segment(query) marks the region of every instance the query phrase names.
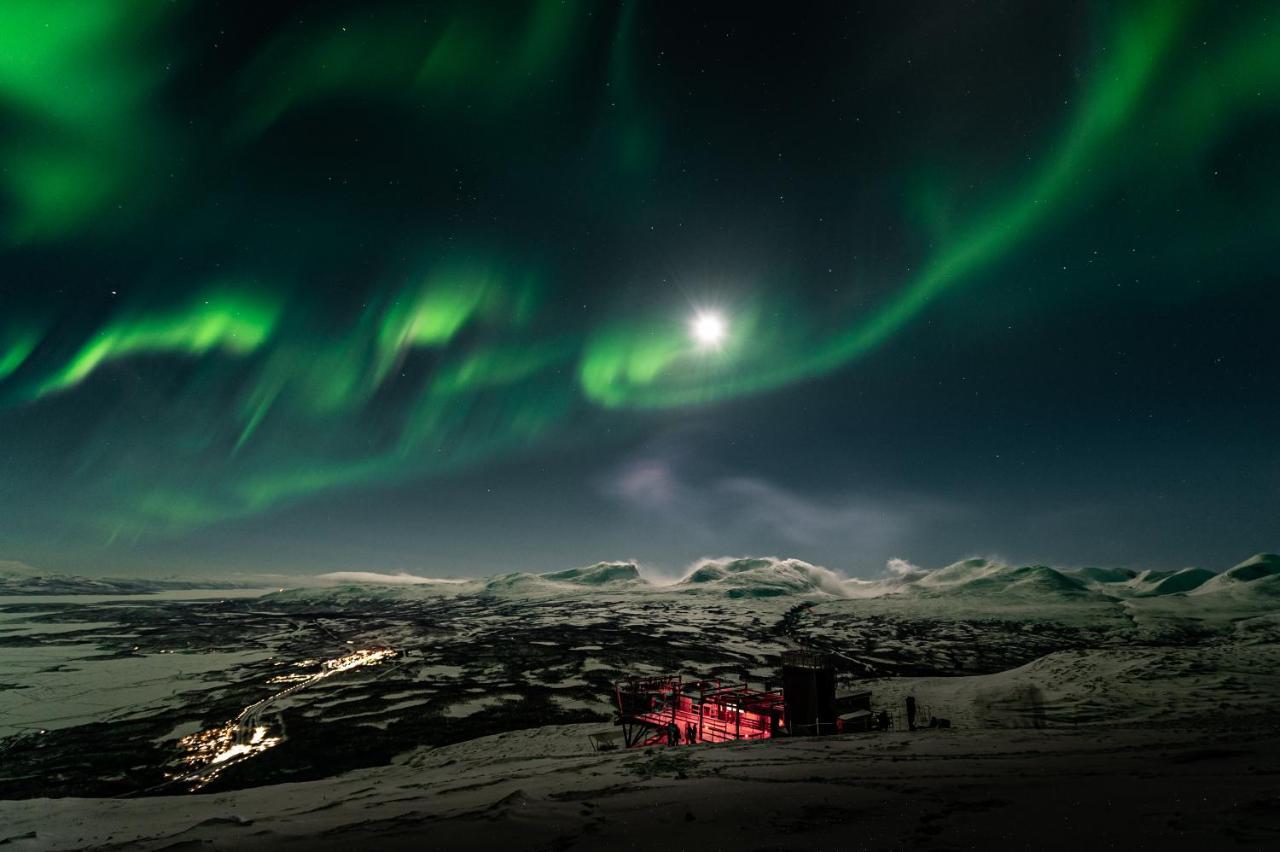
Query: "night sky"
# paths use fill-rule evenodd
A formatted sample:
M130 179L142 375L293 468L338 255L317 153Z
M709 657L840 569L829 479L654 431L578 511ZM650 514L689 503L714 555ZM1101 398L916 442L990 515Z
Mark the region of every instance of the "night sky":
M1060 565L1222 568L1280 544L1280 12L1272 3L742 2L154 2L144 0L4 0L0 23L0 557L64 572L158 575L365 570L465 576L633 558L670 574L702 555L765 554L803 558L855 576L877 576L891 557L933 566L974 554Z

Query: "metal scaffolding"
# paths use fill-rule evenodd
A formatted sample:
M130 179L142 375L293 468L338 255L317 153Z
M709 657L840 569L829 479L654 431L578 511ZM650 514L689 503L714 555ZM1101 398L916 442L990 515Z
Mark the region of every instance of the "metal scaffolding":
M657 677L632 678L615 684L615 694L626 747L689 744L751 739L766 739L777 735L783 716L783 698L780 693L750 689L743 683L726 683L718 679L685 681L677 674Z

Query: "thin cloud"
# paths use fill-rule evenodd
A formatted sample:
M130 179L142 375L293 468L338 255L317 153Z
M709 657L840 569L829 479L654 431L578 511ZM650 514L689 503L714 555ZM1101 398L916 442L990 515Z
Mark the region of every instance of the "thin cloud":
M799 557L851 562L897 549L918 531L920 520L936 519L949 509L909 497L854 493L810 494L761 477L735 475L717 471L681 448L670 446L623 464L599 482L599 490L631 511L647 516L656 533L679 536L692 547L782 550Z

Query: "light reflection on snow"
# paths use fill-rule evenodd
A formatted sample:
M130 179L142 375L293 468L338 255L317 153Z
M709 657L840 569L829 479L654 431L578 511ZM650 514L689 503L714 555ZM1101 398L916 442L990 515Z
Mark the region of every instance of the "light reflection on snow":
M395 656L397 652L392 648L376 647L356 651L338 658L323 661L318 671L309 674L300 672L273 677L268 682L272 684L289 684L285 688L243 709L236 718L220 726L186 736L177 741L181 754L178 761L184 770L170 775L171 781L191 783L190 790L197 790L208 784L227 768L280 744L284 739L283 730L272 731L270 722L263 721L261 715L276 702L334 675L364 666L376 665ZM311 667L319 661L307 660L294 665Z

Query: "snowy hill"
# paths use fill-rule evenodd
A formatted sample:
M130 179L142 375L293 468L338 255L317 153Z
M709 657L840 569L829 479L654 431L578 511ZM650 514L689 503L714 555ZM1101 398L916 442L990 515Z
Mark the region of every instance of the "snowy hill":
M262 598L274 602L302 603L319 606L350 606L369 603L447 597L476 592L480 587L479 581L421 578L416 582L378 580L379 575L371 574L358 579L350 578L334 583L334 575L321 575L325 582L321 585L306 584L269 593Z
M622 583L633 583L642 584L646 582L641 577L637 566L633 563L621 562L602 562L591 566L541 574L540 577L547 580L587 586L598 586Z
M1082 598L1099 596L1082 579L1065 574L1045 565L1011 566L982 559L969 559L926 574L909 588L912 593L930 595L944 594L953 595L1009 595L1019 597L1030 595L1042 595L1050 597L1077 597Z
M1119 597L1128 597L1136 595L1166 595L1187 593L1217 575L1211 571L1199 568L1185 568L1174 571L1146 570L1139 572L1124 569L1087 567L1074 570L1062 570L1063 574L1082 580L1090 589Z
M1258 554L1218 575L1214 576L1190 594L1196 595L1227 594L1254 596L1280 596L1280 555L1272 554Z
M1152 595L1180 594L1190 592L1217 576L1214 572L1200 568L1185 568L1171 573L1159 572L1147 572L1148 576L1133 586L1135 590Z
M1070 572L1066 572L1088 584L1095 585L1107 585L1128 583L1136 577L1136 572L1125 569L1121 569L1097 567L1085 567Z
M1012 565L984 558L967 559L935 570L917 569L871 580L847 579L828 569L794 558L758 557L705 558L695 563L683 578L673 583L648 580L633 561L608 561L546 573L514 572L476 579L443 579L412 575L348 571L296 578L273 578L270 583L292 589L273 594L300 601L348 603L360 600L468 595L535 596L577 596L599 592L638 594L717 594L733 598L812 597L868 599L886 597L938 600L962 597L971 601L1026 603L1112 602L1142 598L1225 594L1264 602L1280 596L1280 554L1259 554L1219 574L1202 568L1134 571L1120 568L1092 567L1065 569L1038 564ZM43 574L18 562L0 562L0 595L140 595L173 590L245 588L247 584L175 579L115 579Z
M591 590L610 590L643 589L648 587L650 583L641 577L636 564L624 562L601 562L593 565L540 574L517 572L497 575L485 581L483 585L484 592L490 594L549 594L583 592Z
M1250 582L1280 575L1280 555L1274 554L1258 554L1224 572L1222 576L1237 582Z
M840 578L828 569L795 559L779 559L771 557L756 558L727 558L702 560L692 571L672 588L685 591L722 593L734 598L754 598L790 595L819 595L846 597L846 591Z

